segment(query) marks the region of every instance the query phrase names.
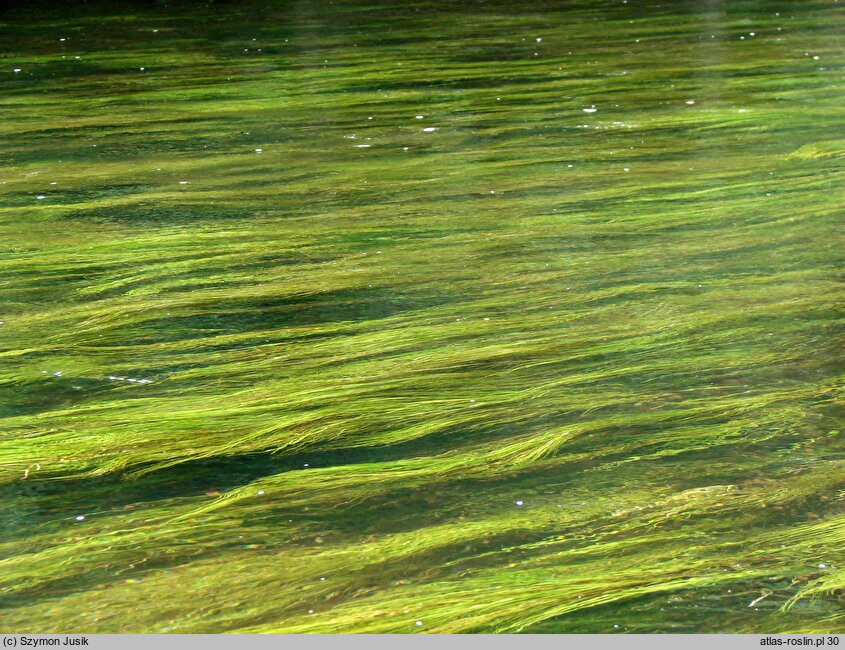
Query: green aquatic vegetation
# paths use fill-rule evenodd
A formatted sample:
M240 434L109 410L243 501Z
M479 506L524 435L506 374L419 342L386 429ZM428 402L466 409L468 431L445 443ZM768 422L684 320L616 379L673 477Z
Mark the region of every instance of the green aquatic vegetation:
M0 498L0 626L4 630L114 632L841 632L845 530L843 462L842 162L843 17L832 3L742 1L711 11L692 1L645 9L614 2L520 3L432 7L431 3L279 2L251 4L84 7L0 14L4 55L0 196Z

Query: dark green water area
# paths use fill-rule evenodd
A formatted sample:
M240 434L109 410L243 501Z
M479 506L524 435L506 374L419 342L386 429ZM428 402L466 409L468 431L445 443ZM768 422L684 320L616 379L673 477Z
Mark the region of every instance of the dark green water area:
M5 632L590 632L845 632L845 233L845 1L667 0L147 2L23 3L0 11L0 627Z

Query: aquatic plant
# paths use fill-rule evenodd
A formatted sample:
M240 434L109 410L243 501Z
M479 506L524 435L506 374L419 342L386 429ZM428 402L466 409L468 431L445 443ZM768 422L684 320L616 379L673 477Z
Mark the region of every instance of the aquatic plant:
M615 2L447 4L291 2L139 8L132 5L2 14L4 56L2 143L0 287L0 625L3 631L168 632L843 632L845 516L842 365L843 15L829 2L778 3L748 0L709 10L694 1L644 9Z

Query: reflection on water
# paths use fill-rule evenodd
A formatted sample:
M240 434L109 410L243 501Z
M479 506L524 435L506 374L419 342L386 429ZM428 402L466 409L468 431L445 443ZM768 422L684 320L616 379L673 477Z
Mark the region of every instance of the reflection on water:
M8 630L111 632L843 632L844 533L842 307L845 15L832 1L644 2L281 2L128 4L8 9L2 19L0 221L0 493L0 607Z

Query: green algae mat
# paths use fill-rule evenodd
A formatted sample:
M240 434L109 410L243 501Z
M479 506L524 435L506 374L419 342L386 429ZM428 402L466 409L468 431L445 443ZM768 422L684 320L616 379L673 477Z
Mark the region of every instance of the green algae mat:
M4 632L359 633L845 632L845 335L845 4L836 0L437 2L419 0L123 3L37 3L0 12L0 627Z

